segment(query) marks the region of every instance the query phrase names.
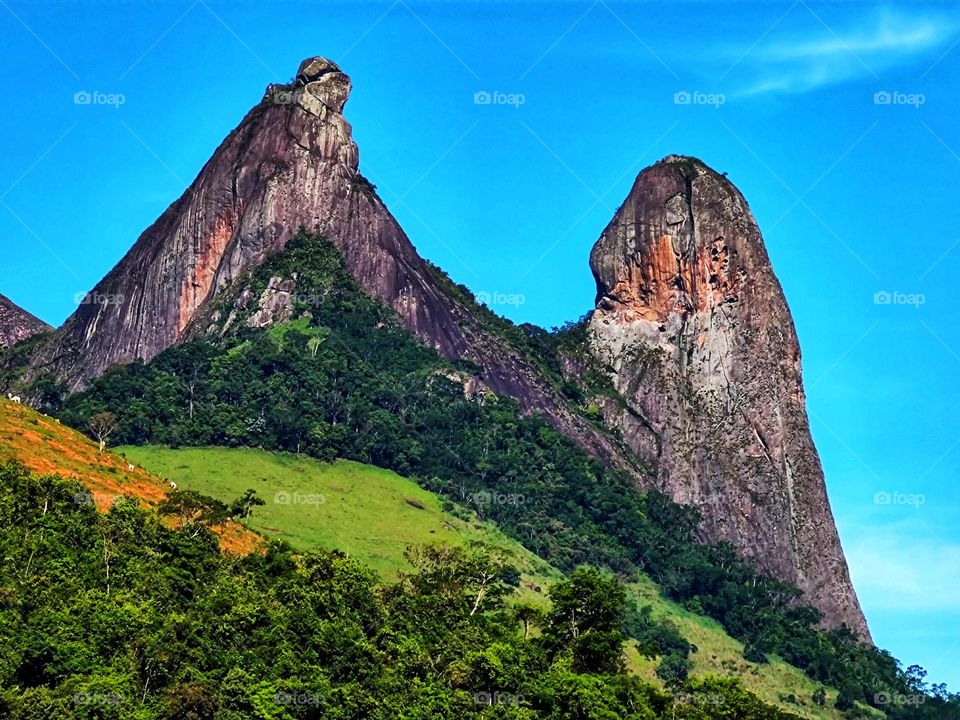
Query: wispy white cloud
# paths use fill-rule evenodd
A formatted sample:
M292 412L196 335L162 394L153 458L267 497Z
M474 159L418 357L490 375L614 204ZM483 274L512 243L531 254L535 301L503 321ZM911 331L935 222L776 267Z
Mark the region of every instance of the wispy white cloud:
M858 544L847 551L847 557L855 587L867 611L898 611L913 615L925 611L960 611L960 546L942 541L926 530L922 523L906 522L899 525L876 528Z
M919 67L918 77L960 35L960 22L954 17L930 11L880 9L838 26L798 6L791 15L808 20L803 31L790 30L787 21L782 32L775 33L745 54L743 48L730 47L724 52L740 69L730 77L740 76L747 78L740 95L757 95L771 93L801 93L866 77L881 79L881 73L915 64Z

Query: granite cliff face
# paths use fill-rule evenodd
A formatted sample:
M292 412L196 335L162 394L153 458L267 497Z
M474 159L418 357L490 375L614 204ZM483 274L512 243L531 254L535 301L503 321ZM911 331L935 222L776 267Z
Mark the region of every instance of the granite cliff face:
M790 312L765 250L759 230L742 195L730 182L693 158L669 156L640 174L627 198L592 250L590 262L598 287L597 306L588 326L589 348L622 397L622 402L603 402L606 421L620 430L632 450L657 472L655 484L677 501L699 507L705 516L704 533L711 540L728 540L770 574L798 585L831 626L844 622L865 639L870 637L849 576L828 501L820 461L810 435L802 384L799 346Z
M0 348L11 346L34 335L51 330L50 326L21 308L0 293Z
M495 392L517 398L524 410L541 412L593 454L627 468L632 462L603 434L568 409L550 383L524 355L500 337L484 330L475 305L461 298L448 281L422 259L373 188L358 171L358 150L342 112L352 87L349 78L334 63L321 57L303 61L292 84L269 86L263 98L223 142L188 189L140 237L129 252L87 296L87 301L65 322L56 339L34 363L38 371L52 370L75 391L116 363L150 359L168 347L203 331L211 300L270 255L281 250L301 226L325 236L339 249L351 273L368 292L393 308L410 330L447 357L471 359L484 369L478 380Z

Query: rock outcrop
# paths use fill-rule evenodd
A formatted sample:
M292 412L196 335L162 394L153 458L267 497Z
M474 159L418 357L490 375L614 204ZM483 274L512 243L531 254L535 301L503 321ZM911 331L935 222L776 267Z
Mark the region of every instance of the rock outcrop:
M742 195L729 181L693 158L670 156L640 173L627 198L592 250L590 262L598 286L597 305L587 329L591 352L610 376L624 402L604 402L605 417L645 463L656 469L656 485L678 501L702 510L706 538L728 541L756 560L762 569L801 588L831 627L844 622L864 639L870 637L850 579L828 501L820 461L810 435L801 376L800 350L792 318L770 263L759 230Z
M31 314L21 308L4 296L0 294L0 348L11 346L34 335L51 330L51 327Z
M471 359L483 369L478 381L496 393L516 397L524 410L541 412L593 454L627 468L632 462L602 433L571 411L535 366L503 338L486 330L474 304L461 296L449 281L422 259L369 182L358 172L358 150L342 112L352 84L336 64L321 57L303 61L292 84L269 85L262 99L223 142L188 189L140 237L128 253L87 296L88 300L69 318L34 366L55 373L75 391L116 363L150 359L163 350L198 333L205 309L219 293L285 246L301 226L327 237L338 248L350 272L367 292L391 306L410 330L447 357ZM277 285L260 298L256 324L266 325L285 316L285 289Z

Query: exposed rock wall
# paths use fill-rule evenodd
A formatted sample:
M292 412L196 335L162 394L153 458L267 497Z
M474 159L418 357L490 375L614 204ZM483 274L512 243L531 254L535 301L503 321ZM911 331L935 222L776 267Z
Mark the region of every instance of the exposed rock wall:
M704 533L711 540L726 540L757 561L762 569L801 588L831 626L844 622L863 637L870 637L850 579L828 501L820 461L810 435L802 384L799 346L790 312L769 260L759 230L742 195L726 179L692 158L670 156L640 174L627 198L594 247L590 259L598 289L597 306L587 331L591 348L626 403L604 402L606 421L620 429L631 448L657 472L656 484L676 500L699 507L705 516Z

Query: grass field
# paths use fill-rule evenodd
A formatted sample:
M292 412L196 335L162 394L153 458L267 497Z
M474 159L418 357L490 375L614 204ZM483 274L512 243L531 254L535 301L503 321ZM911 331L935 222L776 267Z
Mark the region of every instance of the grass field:
M244 522L265 536L284 539L298 549L323 548L338 549L366 563L387 579L394 579L407 565L403 555L407 546L431 543L462 544L476 540L506 550L522 573L524 590L538 596L534 589L560 577L560 573L488 524L463 520L443 511L439 499L413 482L385 469L343 460L328 464L303 456L241 448L186 448L175 450L158 446L130 447L119 448L127 457L165 478L175 481L180 489L194 490L228 503L252 487L265 502Z

